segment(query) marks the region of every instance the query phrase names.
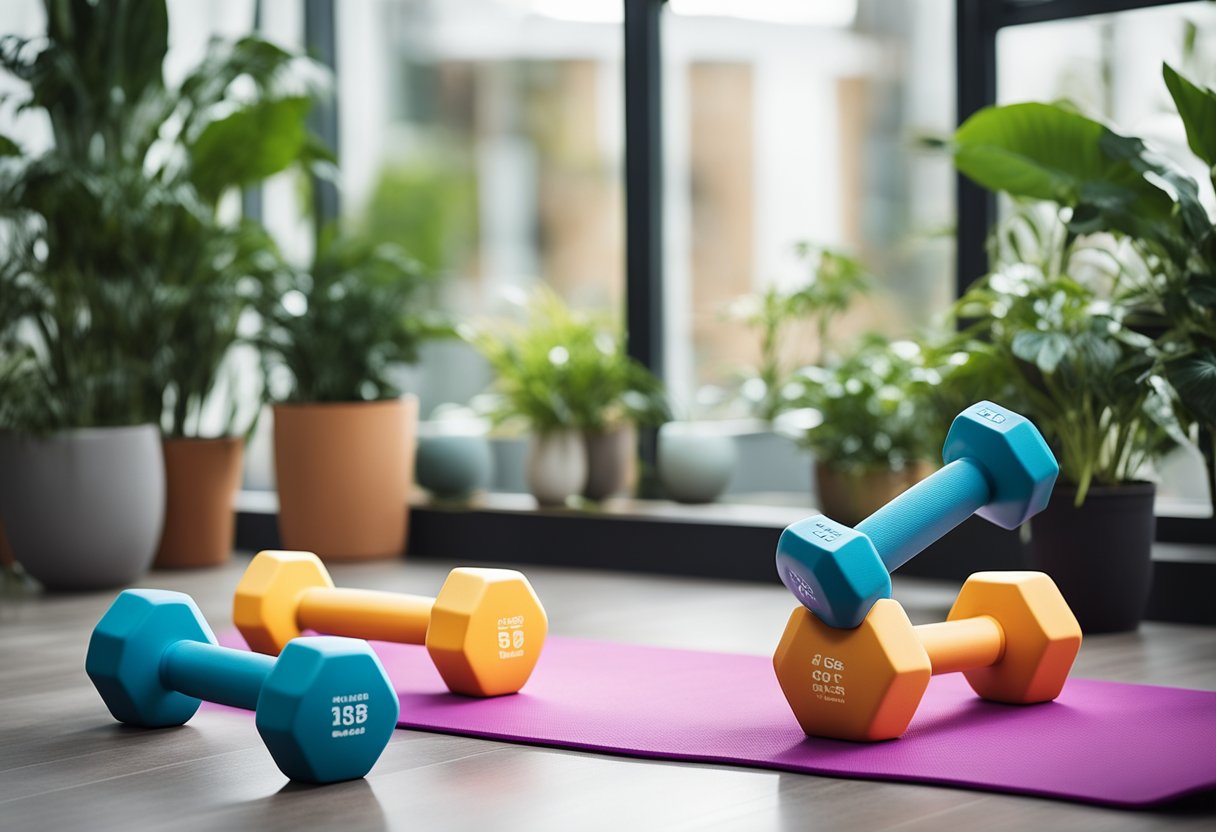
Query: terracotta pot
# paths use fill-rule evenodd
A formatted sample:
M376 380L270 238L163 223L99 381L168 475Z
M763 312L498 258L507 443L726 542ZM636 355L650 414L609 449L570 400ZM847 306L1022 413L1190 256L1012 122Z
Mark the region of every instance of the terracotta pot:
M1068 484L1057 485L1046 509L1030 519L1030 543L1027 553L1030 567L1051 575L1086 633L1124 632L1137 629L1145 611L1152 586L1153 568L1151 553L1155 532L1155 485L1143 481L1110 486L1093 486L1081 507L1075 507L1076 487Z
M311 551L328 560L355 560L400 557L405 551L408 527L408 497L412 488L419 402L413 395L398 399L372 402L307 404L281 404L274 407L275 467L279 500L279 527L282 546L287 549Z
M529 490L541 506L563 506L568 498L582 491L587 478L587 458L582 436L578 431L567 430L531 436L526 469L526 477Z
M587 479L582 491L582 496L589 500L599 501L613 495L632 488L636 482L637 472L636 458L637 432L632 423L604 432L584 432L583 438L587 461Z
M165 504L164 465L159 428L151 425L76 429L41 438L0 435L0 509L15 558L29 574L50 590L84 590L124 586L142 575L151 564L161 534Z
M163 440L166 480L166 509L164 529L154 564L158 568L195 568L221 565L228 560L233 549L235 517L234 500L241 476L244 442L239 436L213 439L167 438Z
M885 468L870 469L838 468L823 462L815 462L815 477L820 511L832 519L850 526L859 522L931 473L935 466L925 462L918 462L897 471Z

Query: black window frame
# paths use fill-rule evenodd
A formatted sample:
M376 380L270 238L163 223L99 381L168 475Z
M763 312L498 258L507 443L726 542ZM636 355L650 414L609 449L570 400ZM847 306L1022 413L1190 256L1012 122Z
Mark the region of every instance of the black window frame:
M664 0L623 0L625 147L625 315L628 353L662 378L665 368L664 347L662 75L661 26ZM996 102L996 53L998 32L1007 27L1184 3L1189 0L956 0L956 84L958 125L979 109ZM971 283L987 272L986 236L997 215L996 197L958 174L956 184L957 212L956 296L962 294ZM306 49L336 73L335 0L304 0ZM1216 541L1216 518L1158 516L1157 540L1196 543ZM334 221L339 214L338 195L331 182L317 182L314 190L316 222ZM315 112L313 127L336 147L338 137L337 94ZM655 456L654 434L642 433L639 449L644 462L653 464Z

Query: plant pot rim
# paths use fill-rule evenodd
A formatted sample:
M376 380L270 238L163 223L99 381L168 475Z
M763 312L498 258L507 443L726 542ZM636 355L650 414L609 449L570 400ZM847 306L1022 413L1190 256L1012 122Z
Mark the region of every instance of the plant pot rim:
M1086 500L1093 496L1113 496L1142 494L1155 492L1157 483L1141 480L1119 482L1112 485L1091 485L1087 491ZM1065 482L1059 482L1055 487L1052 494L1053 498L1058 494L1063 493L1075 494L1078 489L1076 484Z
M159 426L151 422L132 425L79 427L63 429L40 435L0 429L0 437L11 438L34 443L72 440L92 441L100 440L127 433L134 434L153 432L159 436L162 432Z
M240 435L212 437L180 436L163 435L162 440L166 443L197 444L197 445L210 444L223 444L244 443L244 437Z
M312 402L272 402L272 409L289 409L293 410L320 409L365 408L379 406L389 407L411 402L417 402L417 396L412 393L405 393L400 396L392 398L372 400L356 400L337 402L330 401Z

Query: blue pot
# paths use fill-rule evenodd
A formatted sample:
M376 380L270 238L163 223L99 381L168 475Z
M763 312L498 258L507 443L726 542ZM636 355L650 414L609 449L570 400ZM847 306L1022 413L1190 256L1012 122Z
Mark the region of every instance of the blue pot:
M431 493L434 497L442 499L465 499L474 492L488 487L493 475L493 453L489 442L484 436L459 435L420 437L416 458L416 482Z

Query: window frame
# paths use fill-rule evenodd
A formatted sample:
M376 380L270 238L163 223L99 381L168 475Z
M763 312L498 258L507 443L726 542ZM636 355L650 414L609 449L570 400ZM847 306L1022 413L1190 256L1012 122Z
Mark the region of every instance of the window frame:
M628 354L662 378L665 367L664 344L662 74L661 25L664 0L623 0L625 140L625 315ZM998 31L1006 27L1178 4L1188 0L956 0L956 65L957 123L996 101L996 56ZM956 297L988 270L985 240L998 211L995 197L960 174L956 175ZM305 41L308 52L337 74L335 0L304 0ZM1199 543L1216 540L1216 517L1199 518L1158 515L1157 536L1158 541ZM314 182L315 216L319 224L338 218L339 196L332 182ZM313 112L313 128L336 148L338 136L337 93ZM644 462L654 465L656 447L654 431L641 431L639 451Z

